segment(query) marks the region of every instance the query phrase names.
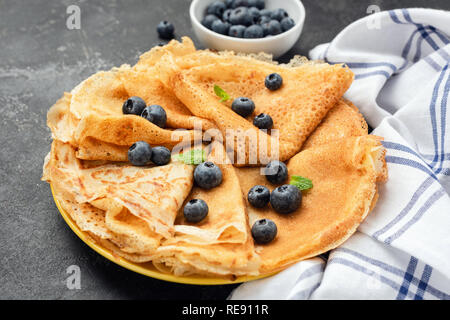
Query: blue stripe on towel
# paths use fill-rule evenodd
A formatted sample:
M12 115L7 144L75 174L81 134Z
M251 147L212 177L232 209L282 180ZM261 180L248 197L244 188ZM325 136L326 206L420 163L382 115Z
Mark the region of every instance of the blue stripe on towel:
M371 235L376 239L379 240L380 236L385 233L389 230L394 226L408 214L426 190L433 184L434 180L432 177L427 177L424 181L418 188L404 208L400 212L397 216L382 228Z
M397 239L404 233L422 217L440 198L446 194L445 190L441 188L440 189L433 193L423 205L409 221L400 229L392 235L384 240L385 244L390 244L395 240Z
M417 292L415 296L414 297L415 300L423 300L424 295L428 285L429 280L431 276L432 270L433 270L429 265L425 265L424 268L421 279L419 283Z
M396 299L399 300L403 299L408 295L409 291L409 287L414 276L415 270L417 266L418 261L415 257L411 257L406 271L404 275L404 279L402 285L399 290Z
M363 261L380 268L392 274L403 277L405 272L405 271L381 261L364 255L360 253L350 249L342 247L340 247L334 250L336 252L343 252L351 255ZM450 295L435 288L429 285L428 284L424 290L437 298L449 300L450 299ZM416 286L419 286L421 281L416 277L413 276L410 283ZM432 269L430 266L429 268L431 271ZM421 287L424 287L423 283ZM400 288L400 286L397 287Z

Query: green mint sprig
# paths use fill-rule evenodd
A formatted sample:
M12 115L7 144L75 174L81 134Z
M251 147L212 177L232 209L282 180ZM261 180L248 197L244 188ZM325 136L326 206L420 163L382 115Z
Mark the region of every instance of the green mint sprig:
M217 96L221 98L220 102L223 102L229 100L230 98L229 94L228 94L221 88L217 85L214 85L214 91Z
M293 175L291 178L290 184L295 186L300 190L307 190L312 188L313 186L313 184L311 180L307 178L299 176Z
M173 156L174 160L182 161L186 164L197 165L201 163L206 161L206 157L205 153L203 149L192 149L186 152L177 154Z

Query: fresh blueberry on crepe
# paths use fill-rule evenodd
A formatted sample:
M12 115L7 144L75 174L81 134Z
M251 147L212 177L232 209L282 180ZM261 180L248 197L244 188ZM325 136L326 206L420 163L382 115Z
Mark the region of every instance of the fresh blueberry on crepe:
M256 208L262 208L264 207L269 203L270 199L270 191L267 187L260 185L256 185L249 190L247 197L248 200L251 205Z
M267 180L273 184L280 184L286 181L286 180L288 176L288 170L286 165L282 162L277 160L273 160L266 165L265 170L265 175Z
M254 125L260 129L266 129L268 130L272 128L273 126L273 121L269 114L261 113L254 118L253 123Z
M283 31L284 32L294 27L295 23L293 19L288 17L281 19L281 27Z
M141 114L142 117L148 120L158 126L162 128L165 128L167 117L165 110L159 105L150 105L152 106L145 107Z
M210 14L205 16L201 23L207 28L210 29L212 28L212 25L214 21L218 20L220 19L216 16Z
M152 154L152 149L150 145L146 142L144 141L138 141L131 146L128 151L128 159L133 165L138 166L144 166L150 163L151 162Z
M159 146L152 148L152 150L151 161L155 164L159 166L168 164L170 162L171 158L171 153L169 149L163 146Z
M244 97L239 97L234 100L232 104L232 110L238 114L245 118L252 114L255 108L255 104L254 103L251 99Z
M264 37L264 32L262 27L258 25L252 25L247 28L246 29L244 33L244 38L248 38L251 39L256 38L260 38Z
M272 73L265 78L265 85L268 89L272 91L277 90L281 87L282 83L282 76L277 73Z
M213 22L211 27L212 31L213 31L220 34L227 35L231 25L227 22L224 22L218 19Z
M288 214L293 212L300 207L302 198L302 194L300 190L294 185L287 184L276 188L272 192L270 198L270 203L273 209L277 212L283 214Z
M183 212L185 219L189 222L193 223L197 223L203 220L207 215L209 210L208 206L204 200L198 199L191 199L185 206L183 210Z
M226 9L227 8L224 2L217 0L216 0L207 7L207 14L211 14L221 17L223 13Z
M277 227L275 223L271 220L269 219L261 219L256 221L253 225L251 230L252 236L255 242L259 244L266 244L270 242L276 237L277 233Z
M230 27L228 35L232 37L242 38L246 29L246 27L242 25L234 25Z
M123 114L128 114L141 115L142 112L146 105L145 101L142 98L134 96L129 98L123 103L122 110Z
M194 179L196 183L200 188L207 189L211 189L221 184L222 180L222 173L220 168L212 162L207 161L200 164L195 168L194 173Z
M279 8L272 11L270 17L273 19L280 21L286 17L288 17L288 13L283 9Z
M160 38L167 39L172 39L174 36L174 27L170 22L166 21L162 21L158 24L157 29L157 31Z

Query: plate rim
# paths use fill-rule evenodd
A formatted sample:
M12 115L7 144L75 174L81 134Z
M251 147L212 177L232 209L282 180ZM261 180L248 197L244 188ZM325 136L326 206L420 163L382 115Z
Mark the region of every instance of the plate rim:
M124 268L142 275L159 280L164 281L181 284L196 285L222 285L237 284L265 278L274 275L280 271L254 276L242 276L238 277L234 280L223 278L204 277L196 276L177 276L146 268L141 264L129 261L124 258L118 256L96 243L85 234L72 219L68 213L63 209L55 195L54 188L50 182L50 187L53 199L60 214L66 223L70 228L82 241L99 254L108 260Z

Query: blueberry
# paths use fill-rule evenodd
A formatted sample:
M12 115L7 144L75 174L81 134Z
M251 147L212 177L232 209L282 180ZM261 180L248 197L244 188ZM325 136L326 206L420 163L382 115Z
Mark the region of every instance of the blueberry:
M258 9L255 7L250 7L248 10L249 13L252 17L253 23L256 23L258 20L260 16L259 9Z
M217 33L225 35L228 35L228 32L231 25L227 22L224 22L220 20L217 20L212 23L212 31L216 32Z
M268 16L262 16L262 15L258 18L257 23L261 25L262 25L271 21L270 17Z
M267 164L264 171L265 171L265 175L267 180L273 184L280 184L286 181L286 180L288 176L288 170L286 165L282 162L277 160L273 160Z
M204 200L198 199L193 199L186 203L184 207L183 212L185 219L189 222L193 223L197 223L204 219L207 215L209 210L208 206Z
M280 22L279 22L276 20L271 20L269 23L269 34L272 35L276 35L282 33L282 28Z
M243 38L246 27L242 25L232 25L229 30L228 35L232 37Z
M239 97L234 100L232 104L232 110L238 114L245 118L252 114L255 108L255 104L254 103L251 99L244 97Z
M158 24L157 29L157 31L159 35L160 38L167 39L172 39L174 36L174 27L170 22L166 21L162 21Z
M255 2L255 6L259 9L261 10L265 8L265 0L256 0Z
M213 15L209 14L211 15L206 15L202 21L202 25L209 29L211 29L212 25L213 22L220 19L217 16Z
M270 18L272 11L268 9L264 9L260 10L260 15L262 16L266 16Z
M234 2L234 0L225 0L225 4L227 8L232 8L232 6Z
M234 0L232 4L232 8L244 7L248 7L248 0Z
M122 110L123 114L128 114L141 115L142 112L146 105L145 101L142 98L134 96L129 98L123 103Z
M217 16L218 17L222 17L223 12L226 10L226 4L223 2L219 0L217 0L213 2L207 7L207 9L206 13L209 14L213 14Z
M295 23L293 19L288 17L282 19L280 25L281 23L281 27L283 31L283 32L288 30L295 26Z
M152 148L152 152L151 161L155 164L159 166L168 164L170 162L171 158L171 153L169 149L163 146L159 146Z
M272 192L270 198L270 202L273 209L277 212L283 214L288 214L293 212L299 208L301 204L302 199L302 195L300 190L294 185L287 184L276 188Z
M141 116L146 119L158 126L162 128L164 128L166 124L167 118L167 116L165 111L161 106L157 105L152 105L147 107L142 111Z
M152 149L150 145L146 142L144 141L138 141L131 146L128 151L128 159L133 165L138 166L142 166L146 165L151 161L152 153Z
M263 113L261 113L254 118L253 123L254 125L260 129L266 129L268 130L272 128L273 126L273 121L270 115Z
M264 37L264 32L262 27L258 25L251 25L245 30L244 34L244 38L260 38Z
M256 221L253 225L251 230L252 236L255 242L259 244L266 244L270 242L276 237L277 233L277 227L275 223L271 220L269 219L261 219Z
M283 9L279 8L272 11L270 16L271 18L276 20L281 21L283 18L288 17L288 13Z
M222 180L222 173L220 168L212 162L208 161L200 164L195 168L194 173L194 179L196 183L200 188L207 189L211 189L221 184Z
M256 7L256 0L248 0L247 3L249 7Z
M253 20L252 16L248 13L248 8L244 7L238 7L231 12L230 16L230 20L229 20L232 25L243 25L248 26L252 24Z
M270 191L267 187L260 185L256 185L250 189L248 193L247 198L250 204L254 207L258 208L262 208L268 204L270 200Z
M222 16L222 20L225 22L229 22L230 21L230 17L232 12L232 9L229 9L225 10Z
M272 73L265 78L265 86L270 90L275 91L273 90L277 90L281 87L282 83L282 77L277 73Z

